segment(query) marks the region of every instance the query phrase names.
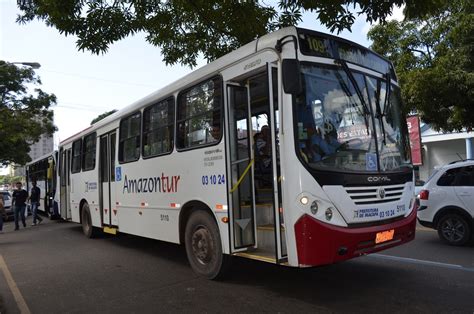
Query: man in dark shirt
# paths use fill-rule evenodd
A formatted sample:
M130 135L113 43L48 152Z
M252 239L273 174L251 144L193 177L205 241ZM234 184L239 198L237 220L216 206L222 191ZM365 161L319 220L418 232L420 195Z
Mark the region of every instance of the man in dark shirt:
M22 223L24 227L26 227L25 214L26 205L26 201L28 197L28 193L26 190L22 189L22 183L17 181L16 186L17 189L13 192L12 198L13 196L14 208L14 212L15 230L19 230L19 219L21 216Z
M38 224L42 223L42 219L39 215L38 217L37 211L40 203L40 189L41 188L37 187L37 183L36 181L32 181L32 187L30 193L30 197L29 197L31 204L31 209L33 217L33 221L32 226L33 226L37 225L36 220L38 220Z

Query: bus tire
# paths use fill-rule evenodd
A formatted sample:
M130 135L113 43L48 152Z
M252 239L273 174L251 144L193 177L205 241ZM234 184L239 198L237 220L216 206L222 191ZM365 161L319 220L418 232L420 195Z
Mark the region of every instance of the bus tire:
M92 222L89 205L86 202L82 207L81 215L81 219L82 229L85 236L89 238L93 238L97 236L98 233L97 228L93 227Z
M220 236L216 223L209 213L202 211L197 211L192 213L186 225L185 234L185 244L187 256L192 269L199 275L211 279L221 279L225 273L229 263L228 259L224 258L222 248Z

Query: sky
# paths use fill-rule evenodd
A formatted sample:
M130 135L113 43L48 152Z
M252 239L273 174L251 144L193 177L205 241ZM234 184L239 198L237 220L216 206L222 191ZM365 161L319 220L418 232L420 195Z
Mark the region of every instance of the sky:
M113 109L120 109L171 83L193 70L180 65L166 66L162 60L160 49L146 42L144 34L140 33L132 37L128 37L110 46L108 52L102 55L95 55L87 51L77 51L75 37L61 35L55 28L47 27L42 21L34 21L24 25L14 22L19 13L15 0L0 0L0 59L9 62L37 62L42 65L36 72L42 80L41 90L57 95L57 105L53 108L58 131L55 137L55 144L88 127L91 121L100 114ZM359 17L352 28L352 32L344 31L340 36L365 46L371 45L366 36L371 26L365 22L365 18ZM317 23L315 15L305 14L302 21L298 26L328 33L329 30ZM396 9L393 16L397 18L402 17L402 9ZM205 65L205 60L199 60L198 67Z

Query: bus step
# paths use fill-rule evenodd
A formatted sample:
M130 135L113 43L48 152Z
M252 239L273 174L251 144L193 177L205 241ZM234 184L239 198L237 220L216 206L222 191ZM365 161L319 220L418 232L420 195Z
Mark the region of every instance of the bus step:
M234 255L243 257L255 260L271 263L276 263L275 255L271 253L266 252L262 252L258 250L256 251L242 252L234 253Z
M259 226L271 224L274 222L274 213L273 204L269 203L267 204L257 204L256 209L256 217L257 225Z
M257 245L259 249L268 250L274 252L275 250L275 229L273 224L269 224L265 225L261 225L257 226L257 237L258 241ZM285 238L285 228L286 227L282 226L281 231L281 236L284 240ZM282 241L283 249L283 251L286 251L286 241Z

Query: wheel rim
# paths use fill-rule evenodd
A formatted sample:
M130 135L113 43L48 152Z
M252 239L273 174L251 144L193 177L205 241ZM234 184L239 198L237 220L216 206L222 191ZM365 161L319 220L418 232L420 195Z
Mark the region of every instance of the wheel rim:
M209 263L212 259L215 252L211 235L208 229L204 227L200 226L193 233L191 241L193 253L196 258L198 262L204 265Z
M466 231L464 225L459 219L453 218L448 218L443 222L441 230L444 237L451 242L457 242L461 240L464 236Z

